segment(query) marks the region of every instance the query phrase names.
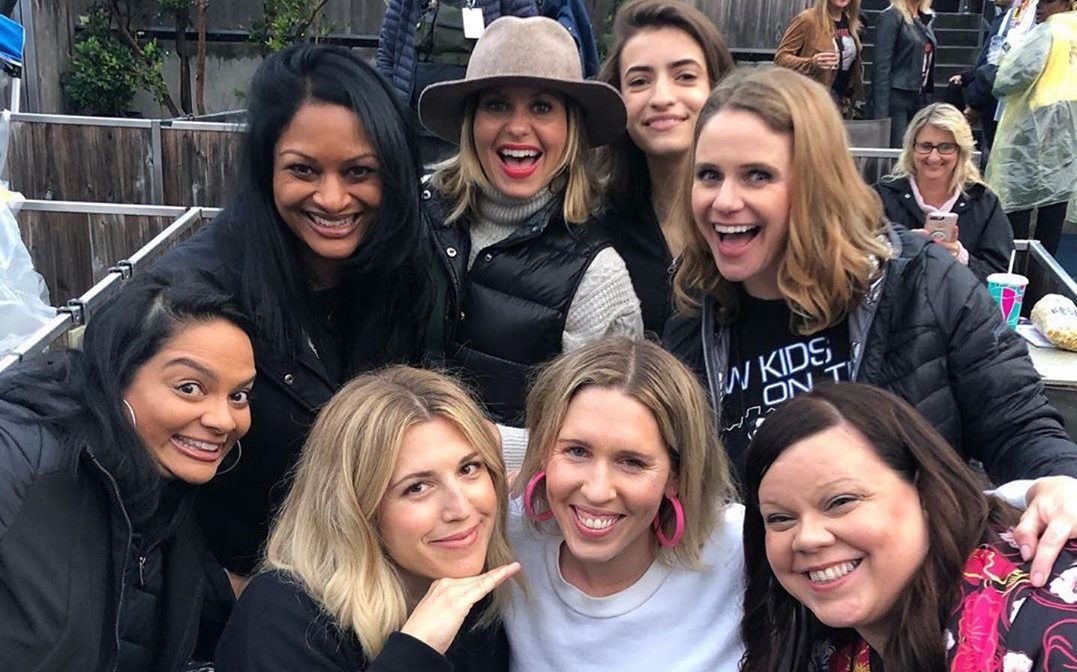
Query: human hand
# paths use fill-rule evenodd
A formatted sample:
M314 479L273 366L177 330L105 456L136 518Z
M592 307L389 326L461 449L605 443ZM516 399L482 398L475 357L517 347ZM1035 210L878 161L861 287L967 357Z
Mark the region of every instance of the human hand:
M963 110L963 114L968 122L970 126L975 124L980 121L981 117L980 112L969 107L967 107Z
M812 62L815 67L825 70L837 69L838 63L838 57L836 52L828 51L823 51L812 56Z
M949 78L949 83L953 85L961 86L963 82L962 75L956 74Z
M401 631L423 642L442 654L446 652L473 606L506 580L519 572L522 566L517 562L513 562L476 576L457 579L444 578L433 582L425 595L412 612Z
M1013 533L1024 560L1032 560L1030 572L1032 584L1037 587L1043 587L1062 548L1069 539L1077 538L1077 479L1066 476L1054 476L1037 479L1026 495L1028 505Z

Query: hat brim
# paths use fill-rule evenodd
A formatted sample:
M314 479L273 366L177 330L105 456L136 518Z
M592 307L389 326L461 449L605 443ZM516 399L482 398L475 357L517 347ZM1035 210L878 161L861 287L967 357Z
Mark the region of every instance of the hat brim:
M459 145L467 98L480 91L497 86L531 86L562 94L572 99L581 107L589 146L593 147L608 144L620 138L625 132L627 120L625 105L618 91L606 83L590 81L570 81L512 75L448 81L430 85L421 93L418 105L418 114L422 125L440 138Z

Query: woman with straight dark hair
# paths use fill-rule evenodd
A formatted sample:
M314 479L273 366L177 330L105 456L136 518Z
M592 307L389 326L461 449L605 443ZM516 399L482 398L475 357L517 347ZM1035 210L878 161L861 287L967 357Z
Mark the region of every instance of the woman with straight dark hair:
M422 357L424 325L431 307L430 264L420 227L416 149L407 113L388 84L366 62L345 48L323 45L297 45L267 58L254 76L249 93L248 130L241 173L227 207L208 227L161 261L166 266L208 269L225 289L236 294L243 310L256 322L254 342L259 364L259 395L253 402L254 422L247 443L259 459L246 461L199 498L199 515L215 554L234 577L248 575L258 564L270 521L288 489L288 476L319 408L354 374L392 362L413 361Z
M135 279L88 324L82 351L68 350L17 365L0 377L0 595L0 670L180 671L194 650L205 587L202 569L203 546L190 514L196 487L235 465L242 454L239 441L250 425L249 397L256 370L246 320L230 298L201 277L152 273Z
M645 331L660 335L672 310L672 273L684 244L670 217L679 183L690 159L694 123L712 87L734 67L732 56L714 22L690 4L676 0L634 0L619 7L614 23L613 44L596 79L618 89L625 101L628 115L627 132L600 151L607 183L606 210L601 220L618 252L624 259L640 302Z
M1030 566L1023 560L1011 530L1019 518L1014 508L981 493L977 477L927 421L898 396L871 386L849 383L823 385L793 400L768 417L752 443L747 462L744 549L748 577L742 633L747 647L742 671L811 670L829 671L942 670L987 672L1073 669L1077 637L1077 543L1069 542L1040 588L1033 587Z

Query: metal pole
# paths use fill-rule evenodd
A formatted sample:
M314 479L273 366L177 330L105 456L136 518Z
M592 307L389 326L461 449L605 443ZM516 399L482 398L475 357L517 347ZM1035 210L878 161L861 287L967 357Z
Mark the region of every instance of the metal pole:
M153 120L150 127L151 139L151 193L150 197L152 204L164 205L164 186L162 150L162 133L160 120Z

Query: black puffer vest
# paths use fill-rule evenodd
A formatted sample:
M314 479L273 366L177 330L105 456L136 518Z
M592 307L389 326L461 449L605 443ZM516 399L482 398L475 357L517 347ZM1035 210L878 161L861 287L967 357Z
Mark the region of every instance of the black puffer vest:
M467 219L446 223L447 207L435 190L426 187L421 194L437 251L452 283L446 299L446 354L449 365L472 384L494 419L503 424L522 425L529 377L532 368L560 354L566 315L582 278L596 255L611 243L594 227L566 225L562 215L562 198L554 198L549 205L520 226L511 236L479 251L470 271L467 267L471 244Z

